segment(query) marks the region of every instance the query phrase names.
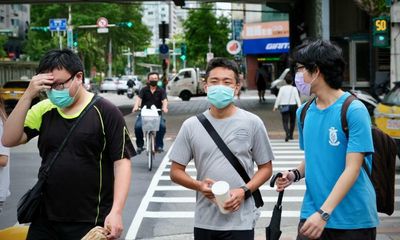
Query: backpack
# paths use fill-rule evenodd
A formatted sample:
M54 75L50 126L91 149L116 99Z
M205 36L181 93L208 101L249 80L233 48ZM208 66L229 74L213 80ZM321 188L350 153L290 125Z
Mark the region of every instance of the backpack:
M397 145L395 140L387 134L382 131L378 128L372 125L371 129L374 147L374 152L372 155L372 170L370 172L364 160L363 167L372 183L374 187L376 195L377 208L378 212L384 213L390 215L394 212L395 176L395 167L397 151ZM353 100L357 99L354 95L350 95L343 104L341 110L341 117L342 129L348 139L349 130L346 117L347 109ZM306 103L301 112L300 119L300 123L303 130L306 113L309 107L315 99L315 97Z

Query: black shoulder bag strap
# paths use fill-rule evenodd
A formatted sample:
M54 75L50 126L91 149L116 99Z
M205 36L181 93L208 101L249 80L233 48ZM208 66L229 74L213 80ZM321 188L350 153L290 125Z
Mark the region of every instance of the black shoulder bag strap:
M81 120L95 103L100 99L100 96L96 95L92 98L91 102L86 106L86 107L80 115L76 120L72 127L70 129L68 133L58 149L56 153L53 157L48 163L46 167L40 172L39 177L39 178L43 178L45 180L47 179L49 171L54 164L55 161L58 157L61 152L65 146L69 138L76 127Z
M204 115L205 114L198 114L197 117L201 123L207 131L218 147L231 164L239 174L246 184L250 181L250 178L241 164L237 158L231 151L216 131L215 129L209 121ZM258 207L262 207L264 205L261 194L259 189L258 189L252 193L253 196L255 201L255 205L258 209Z

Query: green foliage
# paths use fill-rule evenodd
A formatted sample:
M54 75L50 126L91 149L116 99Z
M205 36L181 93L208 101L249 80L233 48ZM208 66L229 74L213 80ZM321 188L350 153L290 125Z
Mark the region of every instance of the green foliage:
M150 41L151 33L141 22L142 17L140 5L115 4L101 3L87 3L85 4L71 4L72 22L74 34L77 34L77 50L85 65L86 73L89 73L92 67L96 67L98 72L107 72L107 65L109 40L112 39L113 71L114 75L123 74L126 63L126 57L122 56L122 50L129 47L139 51L147 47ZM25 50L32 60L39 60L42 55L50 49L59 48L58 36L55 32L52 37L50 32L29 31L29 35ZM50 18L68 18L68 4L38 4L31 7L31 26L48 26ZM104 17L108 19L109 24L124 23L124 26L112 27L109 28L109 33L97 33L97 28L89 28L85 29L77 27L83 25L96 25L98 17ZM66 36L63 39L63 47L67 47Z
M0 35L0 58L6 57L7 53L4 51L3 47L7 41L8 39L8 37L3 35Z
M228 57L229 55L226 50L226 45L229 40L229 34L230 30L228 26L229 20L223 16L217 18L213 12L211 4L202 4L200 10L190 10L188 18L184 23L185 36L185 40L187 48L186 52L187 54L187 66L197 66L205 68L206 64L206 55L208 51L208 42L209 36L211 37L212 51L215 57Z
M386 5L386 0L354 0L359 7L363 10L367 12L370 16L378 16L382 15L389 14L389 9Z

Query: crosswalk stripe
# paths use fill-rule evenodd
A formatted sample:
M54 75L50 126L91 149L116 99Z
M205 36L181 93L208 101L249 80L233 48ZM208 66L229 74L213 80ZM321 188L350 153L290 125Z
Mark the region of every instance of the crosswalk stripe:
M196 199L195 197L153 197L149 200L152 202L161 203L195 203ZM282 202L302 202L303 200L303 196L284 196ZM273 203L277 201L277 197L262 197L264 202L273 202ZM400 202L400 197L396 196L395 198L395 202Z
M292 164L296 165L301 163L301 161L273 161L273 165L283 165ZM192 161L186 166L194 166L194 162ZM171 164L171 162L169 162L168 161L167 166L170 166Z
M171 186L157 186L155 187L155 191L194 191L192 190L179 185L173 185ZM303 185L292 185L286 188L288 190L305 190L307 186ZM260 190L271 191L276 191L275 189L265 185L264 185L260 187Z
M194 218L194 211L147 211L144 216L144 217L149 218ZM300 215L300 211L287 211L283 210L281 216L284 217L289 217L298 218ZM396 211L390 216L383 214L379 213L378 215L380 218L393 217L400 217L400 211ZM272 211L260 211L261 213L261 217L264 218L268 217L269 219L272 215Z

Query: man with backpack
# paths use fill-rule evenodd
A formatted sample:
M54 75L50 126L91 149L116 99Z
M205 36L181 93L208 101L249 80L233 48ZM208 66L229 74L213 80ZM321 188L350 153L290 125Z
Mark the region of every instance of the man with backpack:
M377 211L375 191L367 173L362 166L364 161L370 171L372 164L372 155L374 148L371 131L371 124L368 112L364 105L358 100L352 101L347 110L346 115L348 126L348 137L342 129L341 114L342 105L350 94L341 90L345 65L341 49L328 41L322 40L315 40L301 45L295 49L292 58L292 65L295 72L295 83L301 94L309 96L313 93L316 97L309 106L303 124L300 116L304 105L297 110L300 148L304 150L305 158L296 169L285 171L282 177L277 180L277 190L280 191L306 176L306 190L302 206L297 239L302 240L310 239L337 240L347 239L358 240L371 240L376 239L376 227L379 223Z

